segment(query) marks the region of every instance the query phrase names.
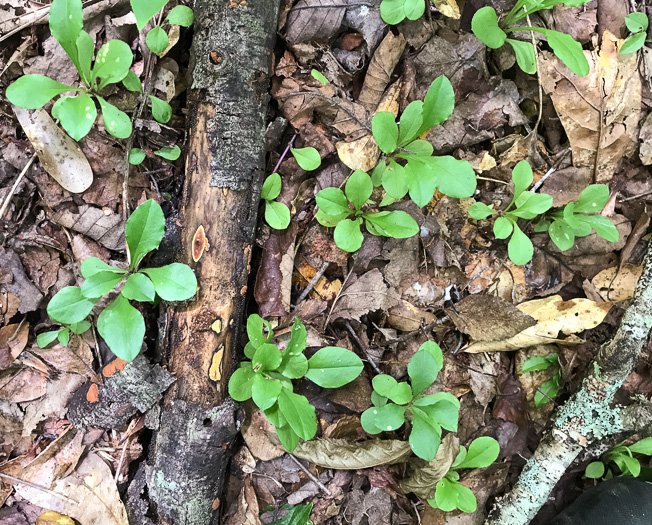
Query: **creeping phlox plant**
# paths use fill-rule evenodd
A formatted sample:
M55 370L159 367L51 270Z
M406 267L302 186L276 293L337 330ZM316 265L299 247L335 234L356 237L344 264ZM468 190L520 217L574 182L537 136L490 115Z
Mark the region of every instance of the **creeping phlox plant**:
M639 459L635 458L632 454L639 454L647 456L652 456L652 437L648 437L626 447L623 442L617 445L602 456L600 461L595 461L588 464L585 470L585 474L587 478L596 479L600 478L609 479L613 478L618 473L608 464L613 463L618 467L622 476L629 476L638 477L641 473L642 468ZM648 468L645 477L649 482L650 469Z
M123 140L132 134L132 124L128 115L106 100L101 94L107 86L121 82L129 91L142 92L142 85L136 74L130 70L133 60L133 54L128 44L119 40L111 40L102 46L93 61L95 44L91 36L83 30L83 13L81 0L54 0L51 5L49 17L49 26L52 35L64 49L78 71L83 87L65 85L41 74L30 74L20 77L6 89L7 99L16 106L28 109L39 109L59 95L68 92L76 92L76 95L62 95L52 107L52 114L73 139L80 140L88 134L97 118L96 99L99 104L105 129L110 134ZM166 5L168 0L131 0L139 30ZM150 95L152 117L160 123L168 123L173 111L167 102ZM158 25L147 36L147 45L157 54L168 48L168 35ZM166 23L180 25L191 25L193 18L192 10L184 6L177 6L171 10L166 19ZM163 147L156 154L168 160L176 160L180 154L180 147ZM128 155L129 163L140 164L147 155L139 148L133 148Z
M522 265L526 264L532 259L534 251L532 242L517 224L519 219L531 220L549 211L554 201L550 195L542 194L526 191L533 181L533 173L528 161L519 161L511 172L514 185L514 192L511 202L505 210L497 211L484 203L476 202L468 210L471 218L481 220L493 215L497 215L493 228L495 237L500 240L510 237L508 244L508 255L513 264ZM593 230L607 240L614 242L618 240L618 231L609 219L598 214L609 199L609 190L607 185L598 184L587 187L581 194L577 201L568 203L562 210L556 211L539 221L535 227L535 232L548 232L553 242L563 251L570 249L575 242L575 238L589 235Z
M490 437L481 437L474 440L467 449L462 446L450 469L442 479L437 482L434 498L427 500L432 507L448 512L458 509L463 512L472 513L477 509L477 501L472 491L459 482L459 474L456 470L465 469L483 468L490 465L497 459L500 449L498 442Z
M62 288L48 303L47 312L53 322L60 324L62 328L38 335L37 342L42 348L57 339L63 344L68 344L70 333L79 334L89 329L91 325L86 319L97 302L124 281L124 286L110 304L97 317L97 330L114 354L125 361L131 361L139 354L145 334L145 324L142 314L130 304L130 300L141 302L155 303L159 298L168 301L182 301L191 298L197 290L197 280L191 268L184 264L174 263L158 268L137 269L145 256L153 250L157 249L164 235L165 219L161 207L153 200L148 200L137 208L126 222L125 234L130 262L128 270L110 266L94 256L82 261L81 272L85 280L80 288L71 286Z
M648 24L648 18L646 14L638 12L634 12L625 17L625 23L627 28L631 33L620 48L619 53L622 54L629 54L634 53L643 47L646 42L651 42L652 40L646 39Z
M315 436L317 428L315 409L303 395L293 393L292 380L305 377L323 388L338 388L350 382L360 374L364 364L354 352L338 347L326 347L319 350L309 359L303 354L307 340L306 328L299 319L295 319L288 345L283 351L272 343L273 335L271 324L254 314L247 319L247 332L249 340L243 351L249 360L241 363L229 380L228 388L230 396L237 401L252 400L264 413L270 423L275 426L280 441L288 451L294 451L300 439L309 440Z
M412 427L409 439L411 449L417 456L427 461L434 459L441 442L442 428L453 432L457 431L460 404L456 397L446 392L425 395L421 393L434 382L443 365L443 356L440 347L431 340L422 345L408 363L408 374L411 383L399 382L389 375L379 374L373 378L372 407L362 413L361 422L363 429L370 434L396 430L404 424L407 415Z
M588 0L518 0L504 19L499 22L497 14L493 7L487 6L480 8L475 14L472 20L472 31L488 48L497 49L508 43L514 50L519 67L526 73L533 74L537 71L535 50L531 42L508 38L508 34L518 31L534 31L544 35L554 54L574 73L580 76L586 76L589 72L589 64L582 50L582 45L567 34L535 26L515 26L517 22L538 11L552 8L558 4L564 4L568 6L577 7L584 5Z
M320 191L315 198L319 209L316 216L319 223L328 227L335 227L334 234L334 240L340 249L350 252L358 250L362 244L363 238L360 228L363 222L370 233L374 235L398 238L408 238L419 232L419 227L415 220L405 212L398 210L377 212L369 208L369 203L373 204L369 199L373 191L372 181L368 174L358 169L347 180L344 191L338 188L330 187Z
M477 183L473 169L467 161L458 160L451 156L433 156L433 146L427 141L418 138L433 127L445 122L452 114L455 102L453 88L446 76L440 76L432 82L423 101L417 100L410 103L400 117L400 126L396 123L394 115L390 112L377 112L372 119L372 128L373 136L380 149L385 155L373 172L372 179L375 186L381 185L387 194L382 204L388 204L409 194L411 200L421 207L425 206L432 198L436 190L450 197L459 198L470 197L475 191Z
M552 367L555 372L551 379L544 382L535 393L534 398L534 405L538 407L550 401L557 396L562 377L557 353L551 353L544 356L533 356L525 361L522 367L522 372L530 372L546 370Z

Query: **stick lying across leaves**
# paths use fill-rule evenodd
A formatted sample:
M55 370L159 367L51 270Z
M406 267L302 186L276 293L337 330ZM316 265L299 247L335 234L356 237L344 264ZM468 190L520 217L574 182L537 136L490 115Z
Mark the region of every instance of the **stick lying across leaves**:
M638 282L634 296L612 341L603 345L594 360L580 390L560 408L554 416L552 428L543 438L533 456L527 463L515 486L498 504L484 525L520 525L529 523L547 500L550 493L566 470L586 447L610 435L625 432L649 432L652 421L652 408L646 405L636 404L626 407L619 406L611 407L616 392L634 368L652 325L652 243L646 253L643 272Z

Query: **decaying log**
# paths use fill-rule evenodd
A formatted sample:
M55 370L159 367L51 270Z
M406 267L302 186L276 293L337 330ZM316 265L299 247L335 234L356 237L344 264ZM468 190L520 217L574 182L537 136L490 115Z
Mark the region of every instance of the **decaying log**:
M160 523L203 525L217 522L224 473L239 426L236 405L227 398L227 380L237 359L251 253L265 163L264 139L266 124L269 82L277 20L278 0L251 0L237 4L226 1L198 0L195 4L195 34L192 46L192 84L189 94L189 138L184 195L181 205L181 260L195 270L200 287L194 303L169 311L165 358L169 369L176 381L166 395L146 472L148 491Z

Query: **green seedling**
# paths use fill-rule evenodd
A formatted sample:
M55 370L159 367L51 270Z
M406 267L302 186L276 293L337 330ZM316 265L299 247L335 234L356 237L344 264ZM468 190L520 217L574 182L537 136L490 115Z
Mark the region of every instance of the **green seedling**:
M401 22L405 19L414 20L421 18L425 11L425 0L382 0L380 7L380 13L383 20L389 24L395 25Z
M609 200L609 189L607 185L601 184L587 186L583 191L577 201L572 201L566 204L563 209L554 212L548 217L538 222L534 228L535 232L548 232L551 239L558 248L563 251L571 249L575 242L575 238L588 236L594 230L598 235L611 242L617 242L619 238L619 232L613 223L606 217L599 214Z
M290 209L283 203L274 200L279 196L282 186L280 175L277 173L272 173L265 181L261 190L261 199L265 200L265 220L272 228L280 230L286 229L290 222Z
M411 383L397 382L391 375L379 374L373 378L372 407L361 414L361 423L364 430L370 434L396 430L404 424L407 418L411 423L409 442L412 451L419 457L427 461L434 459L441 442L442 428L453 432L457 430L460 402L451 393L443 392L427 395L422 393L434 382L443 366L443 357L441 349L436 343L429 341L422 345L408 363L408 374Z
M317 169L321 164L321 158L318 151L315 148L309 147L303 148L291 148L291 152L300 167L306 171L311 171Z
M534 31L544 35L554 54L574 73L580 76L586 76L589 72L589 65L582 49L582 45L567 34L535 26L515 26L517 22L536 12L545 9L551 9L558 4L564 4L568 6L577 7L584 5L588 0L518 0L504 19L499 22L497 14L493 7L487 6L480 8L474 15L472 21L472 31L488 48L497 49L508 43L513 49L519 66L525 73L534 74L537 70L535 50L531 42L508 38L508 34L518 31Z
M555 372L551 379L544 382L536 391L534 397L534 405L538 407L548 402L557 396L562 376L557 353L551 353L544 356L533 356L524 362L522 369L523 372L529 372L546 370L550 368L554 368Z
M504 211L496 211L485 204L478 202L474 203L469 209L469 214L471 218L478 220L484 219L491 215L498 215L494 223L494 234L497 239L505 239L511 236L508 245L508 254L510 259L514 264L521 265L527 264L533 257L534 250L532 242L517 224L518 219L533 219L551 208L554 199L549 195L535 193L531 191L526 191L533 181L533 173L528 161L519 161L512 171L512 179L514 183L514 193L511 202Z
M369 199L373 191L372 181L368 174L358 169L347 180L344 191L334 187L325 188L317 194L316 201L319 208L316 217L319 223L327 227L335 227L334 238L337 246L344 251L353 252L359 249L363 241L363 235L360 228L364 221L368 232L374 235L398 238L405 238L413 236L419 232L419 227L416 221L407 213L401 210L376 212L369 208Z
M388 203L403 198L407 193L418 206L423 207L431 200L436 190L451 197L464 198L472 196L476 189L477 182L473 169L467 161L459 160L451 156L433 156L433 147L428 141L418 139L431 128L446 121L453 112L455 100L452 86L446 76L439 76L431 85L423 101L418 100L410 103L400 117L400 126L396 123L394 115L390 112L377 112L372 119L372 130L374 138L380 149L385 155L373 172L372 179L375 186L381 185L387 194L383 203Z
M178 5L169 12L162 24L158 22L146 35L146 44L151 51L156 54L161 54L169 48L169 38L163 27L176 25L186 27L192 25L194 16L191 8L182 5ZM149 21L153 18L165 7L169 0L131 0L132 9L136 19L138 30L142 30Z
M600 461L595 461L588 464L585 470L585 475L587 478L596 479L602 478L609 479L613 478L616 473L608 464L613 463L619 468L621 476L629 476L638 477L641 473L642 468L639 460L632 455L639 454L647 456L652 456L652 436L641 440L629 446L625 446L624 442L617 445L602 456Z
M639 12L635 12L625 16L625 23L627 28L630 32L630 34L621 47L619 51L620 54L629 54L634 53L643 47L646 42L650 42L652 40L646 39L648 24L648 18L646 14Z
M119 40L111 40L101 47L92 66L91 65L94 49L94 42L91 36L83 30L83 13L81 0L54 0L50 6L49 26L53 37L58 41L72 61L78 71L84 87L80 88L63 84L41 74L31 74L20 77L7 88L6 93L7 99L16 106L28 109L39 109L56 97L66 92L78 92L71 96L62 96L57 100L52 109L53 116L58 119L65 130L74 140L79 140L88 134L97 117L97 110L94 99L99 103L105 128L112 135L119 138L128 138L132 131L131 120L126 114L100 96L101 91L108 85L121 82L129 75L133 57L131 49L126 43Z
M70 330L76 334L82 333L91 326L86 320L97 301L123 283L121 290L109 305L97 317L97 330L114 354L125 361L132 361L140 351L145 334L145 321L140 311L131 305L130 301L154 303L160 299L167 301L183 301L193 297L197 288L197 280L191 268L185 264L175 263L158 268L139 268L140 263L149 252L158 248L164 234L165 218L160 205L153 200L148 200L139 206L126 222L125 234L129 257L129 269L123 269L111 266L92 256L82 262L81 273L85 280L81 287L68 286L60 290L48 303L47 312L53 322L62 325L61 329L41 334L37 338L38 346L45 346L58 338L61 343L68 342Z
M292 506L288 505L283 506L284 509L289 509L289 512L282 518L271 523L270 525L313 525L313 523L310 519L310 514L313 507L313 503L307 503L309 504Z
M477 505L476 497L470 489L460 483L458 470L470 468L472 469L488 467L498 458L500 447L497 441L490 437L481 437L474 440L467 449L462 446L448 473L436 484L435 497L427 501L432 507L440 509L445 512L450 512L458 509L467 513L475 512Z
M231 398L241 402L250 399L262 410L270 423L275 426L280 441L288 451L293 451L301 439L308 441L316 435L317 422L314 408L303 395L293 393L292 380L305 377L323 388L338 388L354 380L362 371L363 363L355 353L339 347L326 347L319 350L308 360L303 353L307 343L307 333L305 327L299 319L295 319L288 345L282 352L273 342L273 331L270 323L255 314L247 319L247 332L249 340L243 351L250 361L242 362L229 381L228 388Z

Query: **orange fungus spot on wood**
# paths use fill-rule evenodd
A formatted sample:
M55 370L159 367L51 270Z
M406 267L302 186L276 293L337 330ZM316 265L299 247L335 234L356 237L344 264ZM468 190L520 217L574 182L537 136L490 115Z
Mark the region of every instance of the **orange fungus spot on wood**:
M198 262L202 255L204 251L208 251L210 249L210 245L206 237L205 232L203 225L200 225L197 230L193 238L192 249L192 256L194 261Z
M102 374L107 378L111 377L115 372L123 370L127 363L128 362L118 358L107 364L102 370Z
M91 403L95 403L98 402L99 398L99 392L97 384L93 383L89 388L86 395L86 399Z

